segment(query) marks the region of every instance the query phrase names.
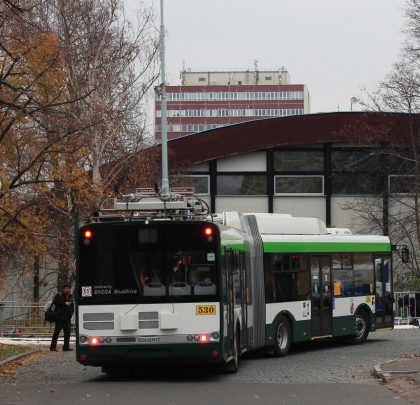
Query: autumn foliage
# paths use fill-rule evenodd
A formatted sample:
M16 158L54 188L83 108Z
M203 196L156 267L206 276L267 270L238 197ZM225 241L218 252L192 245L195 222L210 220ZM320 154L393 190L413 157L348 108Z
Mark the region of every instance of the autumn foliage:
M73 255L74 212L77 205L79 215L88 215L96 209L98 202L122 177L127 176L135 182L139 179L129 171L142 165L137 154L145 147L144 115L143 98L157 77L154 67L158 57L158 42L154 39L153 12L142 16L144 34L130 37L128 27L121 18L122 2L118 0L67 1L55 0L0 0L0 257L0 290L10 278L33 287L50 284L52 290L72 277ZM139 170L148 177L156 177L149 170ZM140 61L140 75L133 66ZM145 165L155 172L155 166ZM39 278L40 266L44 274ZM33 296L31 288L27 297ZM69 32L66 28L78 28ZM133 57L129 61L124 55ZM39 298L34 291L33 298Z

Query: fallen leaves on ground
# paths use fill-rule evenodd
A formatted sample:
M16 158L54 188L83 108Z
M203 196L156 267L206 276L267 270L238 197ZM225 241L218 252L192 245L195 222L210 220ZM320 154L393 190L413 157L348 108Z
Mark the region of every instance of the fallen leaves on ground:
M420 384L415 381L409 377L405 376L398 377L392 377L390 382L385 385L390 390L395 394L397 394L408 402L414 405L420 405Z
M12 361L7 363L0 367L0 377L4 376L8 376L16 374L17 370L15 369L19 366L20 366L24 365L33 360L40 357L51 353L48 349L43 349L35 353L33 353L21 359Z
M34 349L33 348L26 346L4 344L0 344L0 361L6 360L6 359L23 353L32 351Z

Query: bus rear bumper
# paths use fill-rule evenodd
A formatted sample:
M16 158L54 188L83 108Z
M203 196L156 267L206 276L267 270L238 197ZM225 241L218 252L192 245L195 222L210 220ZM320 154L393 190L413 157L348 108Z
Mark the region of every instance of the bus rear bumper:
M215 364L225 362L223 354L218 343L206 343L204 344L179 344L162 347L161 345L124 346L94 347L78 347L76 353L78 362L84 365L97 367L104 366L127 366L137 364L152 364L161 363L184 364L204 364L202 363Z

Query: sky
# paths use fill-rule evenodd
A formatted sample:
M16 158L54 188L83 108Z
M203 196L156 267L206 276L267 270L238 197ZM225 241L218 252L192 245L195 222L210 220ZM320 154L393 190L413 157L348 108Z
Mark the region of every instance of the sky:
M171 85L180 85L179 75L184 62L186 69L253 69L255 59L260 70L286 68L293 84L306 84L311 97L311 113L359 110L361 106L350 101L352 97L361 98L363 87L371 91L391 71L393 63L397 61L404 35L401 31L405 20L403 12L405 0L169 0L163 0L165 36L166 82ZM140 6L140 0L123 0L131 15ZM141 0L147 5L154 5L160 17L160 0Z

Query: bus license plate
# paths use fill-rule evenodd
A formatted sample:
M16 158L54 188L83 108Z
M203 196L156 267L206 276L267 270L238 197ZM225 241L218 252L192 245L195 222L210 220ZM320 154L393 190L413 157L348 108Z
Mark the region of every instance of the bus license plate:
M216 315L216 305L197 305L196 308L196 315Z

